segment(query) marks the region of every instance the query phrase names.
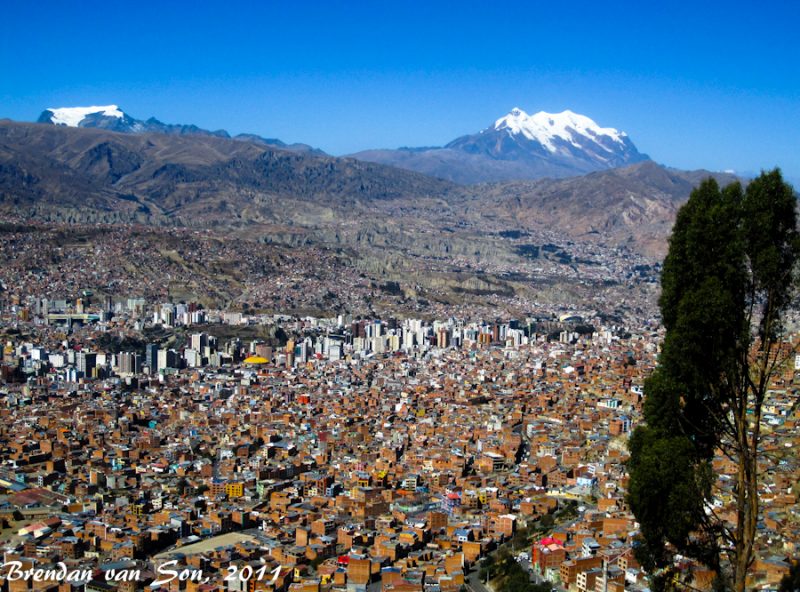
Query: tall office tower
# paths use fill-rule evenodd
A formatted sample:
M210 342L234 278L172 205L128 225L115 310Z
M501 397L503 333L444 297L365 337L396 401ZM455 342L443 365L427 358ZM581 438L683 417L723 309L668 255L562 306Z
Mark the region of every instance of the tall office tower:
M184 359L188 367L198 367L202 365L202 357L199 351L190 348L184 349Z
M437 335L437 347L442 348L448 347L449 343L449 331L443 327L438 330Z
M93 370L96 366L97 357L96 353L86 352L81 351L76 353L76 364L78 371L82 372L85 377L91 377Z
M164 369L174 367L174 354L172 350L158 349L156 370L160 371Z
M118 367L120 375L134 375L140 373L140 360L138 354L131 352L122 352L119 357L119 362Z
M155 343L150 343L145 346L145 362L148 368L148 370L151 374L157 372L158 358L158 347Z
M189 313L189 317L192 324L204 324L207 318L205 311L194 311Z
M204 333L197 333L191 335L191 349L199 352L203 350L208 344L208 335Z
M296 345L295 350L295 357L298 363L306 363L308 359L308 344L305 339L304 341Z
M387 347L389 351L398 351L400 348L400 335L395 333L387 336Z

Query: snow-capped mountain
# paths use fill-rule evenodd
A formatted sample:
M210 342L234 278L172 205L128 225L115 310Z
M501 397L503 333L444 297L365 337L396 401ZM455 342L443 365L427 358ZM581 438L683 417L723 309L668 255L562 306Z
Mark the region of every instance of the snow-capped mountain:
M39 117L38 122L70 127L91 127L126 133L138 133L146 130L143 122L134 119L125 113L116 105L102 106L54 108L46 109Z
M82 122L88 117L93 116L92 119L103 118L123 119L127 116L116 105L102 106L47 109L40 118L40 122L47 118L47 121L56 125L64 125L70 127L80 127Z
M115 105L102 106L51 108L44 110L36 122L61 126L91 128L98 128L121 133L157 133L173 135L190 135L213 136L223 138L232 138L226 130L211 131L200 128L196 125L166 124L153 117L146 120L139 120L132 117ZM232 139L252 142L298 152L324 153L305 144L287 144L278 139L266 138L251 134L240 134Z
M626 134L613 128L603 128L599 126L590 118L567 110L557 114L552 114L542 111L530 116L519 108L514 108L510 113L496 121L493 127L494 131L507 129L511 135L521 134L527 138L539 142L552 152L556 152L558 140L562 140L577 146L576 138L587 137L599 140L608 138L615 143L623 145Z
M568 110L553 114L542 111L531 115L515 107L511 112L497 120L494 125L476 134L464 136L449 143L444 147L460 150L474 154L484 154L497 160L540 160L544 158L580 172L612 168L647 159L638 151L625 133L612 128L601 127L590 118Z
M163 133L179 135L191 134L198 135L208 135L220 137L230 137L226 130L211 131L205 130L193 125L182 125L166 124L152 117L145 121L136 119L124 112L116 104L106 106L51 108L45 110L38 119L38 123L47 123L72 127L98 128L123 133Z
M402 167L464 183L547 177L568 177L627 165L650 159L638 151L626 133L610 127L602 127L588 117L568 110L558 113L540 112L530 115L519 108L515 108L480 132L460 137L439 148L364 151L352 156L365 160Z

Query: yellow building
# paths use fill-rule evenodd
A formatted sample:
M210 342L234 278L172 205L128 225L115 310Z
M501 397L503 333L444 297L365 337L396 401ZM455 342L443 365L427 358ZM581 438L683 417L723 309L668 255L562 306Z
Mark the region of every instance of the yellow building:
M225 492L228 498L235 498L243 496L243 482L229 482L225 484Z

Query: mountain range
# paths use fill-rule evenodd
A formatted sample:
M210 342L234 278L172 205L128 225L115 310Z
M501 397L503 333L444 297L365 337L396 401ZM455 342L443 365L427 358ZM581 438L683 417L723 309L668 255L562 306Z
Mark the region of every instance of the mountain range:
M442 147L406 148L395 150L369 150L352 154L354 158L408 169L465 184L549 177L558 178L582 175L591 172L610 169L649 160L648 156L640 153L625 132L610 128L601 127L590 118L568 110L555 114L540 112L530 115L518 108L514 109L480 132L459 137Z
M460 253L473 257L500 256L510 248L486 237L510 230L560 232L565 237L627 246L648 255L661 256L677 208L706 172L686 172L663 168L640 155L622 132L596 126L574 114L543 123L544 131L531 127L530 117L514 112L491 131L458 139L459 148L442 149L482 158L528 149L544 151L587 167L604 165L604 170L577 177L513 181L466 186L425 174L351 158L337 158L306 150L287 150L263 140L205 131L195 127L148 123L131 118L114 106L67 111L54 109L45 112L46 125L0 121L0 212L53 221L116 222L227 228L259 235L263 240L293 243L309 241L358 249L383 247L389 252ZM500 139L510 135L512 140L484 142L493 134ZM640 160L626 167L610 168L628 160ZM732 175L718 175L721 180L734 180Z
M554 114L540 112L530 115L517 107L484 130L457 138L442 147L404 148L393 150L368 150L349 155L355 159L402 168L464 184L499 181L570 177L649 160L647 156L640 153L625 132L600 126L588 117L568 110ZM103 106L56 108L44 110L37 122L61 126L103 129L123 133L151 133L232 138L225 130L209 131L194 125L166 124L154 118L138 121L114 105ZM254 134L239 134L231 139L251 142L292 151L321 155L325 153L306 144L287 144L275 138L264 138Z
M103 106L50 108L43 111L37 122L69 127L95 128L122 133L155 133L173 135L211 136L252 142L296 152L305 152L323 155L323 151L301 143L288 144L276 138L264 138L254 134L240 134L233 137L225 130L208 131L195 125L175 124L166 124L153 117L146 120L138 120L123 111L116 105Z
M269 145L206 134L122 133L88 127L49 126L1 121L0 126L0 205L12 204L17 208L32 208L36 215L56 219L80 217L87 221L140 221L159 224L200 225L219 221L223 214L256 222L288 216L299 203L335 204L341 207L363 200L376 201L426 193L440 195L452 185L436 178L375 164L280 149Z

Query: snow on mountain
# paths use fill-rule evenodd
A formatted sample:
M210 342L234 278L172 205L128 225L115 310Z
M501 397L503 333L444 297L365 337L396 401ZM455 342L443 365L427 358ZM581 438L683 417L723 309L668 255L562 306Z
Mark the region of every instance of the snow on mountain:
M560 113L548 113L543 111L530 115L518 108L514 108L510 113L496 120L494 124L475 134L459 137L444 147L476 155L482 155L494 160L525 162L539 170L538 175L555 176L567 176L622 166L647 159L646 155L641 155L625 133L613 128L601 127L589 117L566 110Z
M111 132L136 134L145 133L154 133L174 135L186 135L209 136L230 139L228 132L224 130L209 131L192 124L166 124L153 117L146 120L135 119L123 111L116 105L102 106L51 108L44 110L36 122L46 124L73 127L103 129ZM290 151L323 155L326 153L307 145L298 143L287 144L277 139L264 138L251 134L241 134L234 139L241 141L254 142Z
M623 145L626 134L613 128L605 128L601 127L588 117L566 110L560 113L553 114L541 111L529 116L525 111L515 107L510 113L496 121L493 130L507 130L511 134L521 134L529 140L537 141L549 151L555 153L560 150L553 139L561 139L578 148L582 147L575 136L581 136L596 140L601 136L605 136L617 143ZM603 149L612 153L612 149L600 144Z
M121 111L117 105L109 105L107 106L73 107L69 108L50 108L45 111L50 113L50 121L56 125L63 125L71 127L79 127L80 124L88 115L99 114L106 117L124 118L125 114Z
M471 183L552 177L567 177L624 166L649 159L647 155L639 152L626 133L613 128L601 127L589 117L566 110L560 113L539 112L530 115L521 109L515 108L480 132L459 137L440 148L430 148L362 151L352 156L360 159L410 169L461 183Z

